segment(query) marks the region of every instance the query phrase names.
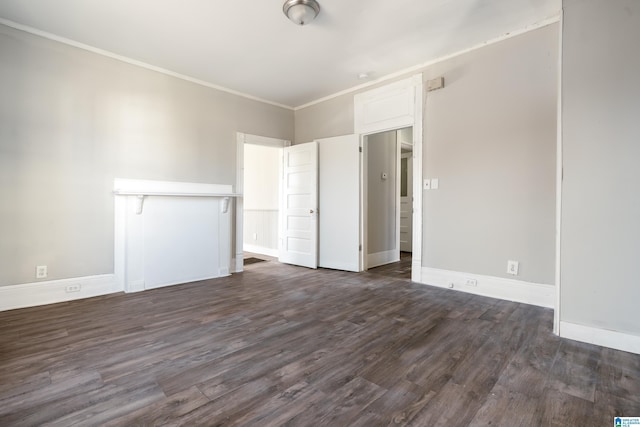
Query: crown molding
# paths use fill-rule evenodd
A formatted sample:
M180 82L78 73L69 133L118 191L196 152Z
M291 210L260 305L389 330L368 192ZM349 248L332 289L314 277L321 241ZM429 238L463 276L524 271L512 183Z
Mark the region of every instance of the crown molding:
M224 92L241 97L271 105L289 110L294 110L293 107L264 99L218 85L186 75L140 61L121 55L85 44L22 24L20 24L0 17L0 24L41 37L110 58L126 63L153 71L183 80L202 86Z

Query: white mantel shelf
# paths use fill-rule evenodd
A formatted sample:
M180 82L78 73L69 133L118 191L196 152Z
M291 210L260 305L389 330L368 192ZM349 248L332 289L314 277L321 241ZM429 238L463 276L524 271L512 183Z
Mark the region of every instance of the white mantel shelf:
M114 195L131 196L169 196L192 197L242 197L242 194L236 193L228 193L200 192L196 193L182 192L163 192L141 191L113 190Z
M148 180L126 179L116 178L114 181L113 192L115 195L128 196L170 196L193 197L241 197L241 194L234 193L232 185L203 183L177 182Z
M221 198L221 209L224 214L228 211L230 199L243 196L241 194L233 193L231 185L217 184L163 181L128 179L115 178L114 181L113 194L117 196L134 196L136 199L135 211L137 215L142 214L144 201L145 197L155 197L159 196L170 197L200 197Z

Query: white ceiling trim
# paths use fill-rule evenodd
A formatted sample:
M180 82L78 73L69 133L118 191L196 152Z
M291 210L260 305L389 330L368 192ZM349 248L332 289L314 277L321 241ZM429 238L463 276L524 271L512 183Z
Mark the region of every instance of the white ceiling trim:
M365 88L415 72L419 70L438 63L473 51L511 38L561 21L561 13L555 15L538 22L528 25L518 30L510 32L475 45L469 48L458 51L393 73L384 76L378 79L349 88L293 108L296 111L324 102L343 95L358 91Z
M196 84L260 102L290 110L294 109L293 107L257 97L208 82L140 61L118 54L82 43L25 25L20 24L0 17L0 24L38 36L55 41L78 48L123 62L187 81Z
M340 96L351 93L406 75L435 64L498 42L553 24L560 21L561 14L559 13L541 21L530 24L518 30L512 31L462 50L389 74L375 80L354 86L296 107L286 105L247 94L176 72L95 47L9 20L0 17L0 23L9 27L91 52L133 65L187 81L196 84L249 99L293 111L297 111Z

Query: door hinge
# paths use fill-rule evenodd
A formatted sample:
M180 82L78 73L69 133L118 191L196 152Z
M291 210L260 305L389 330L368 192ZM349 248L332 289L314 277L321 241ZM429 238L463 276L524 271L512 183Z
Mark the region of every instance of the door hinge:
M359 251L362 251L362 245L359 245Z
M359 152L362 153L363 152L363 148L361 147L359 147Z

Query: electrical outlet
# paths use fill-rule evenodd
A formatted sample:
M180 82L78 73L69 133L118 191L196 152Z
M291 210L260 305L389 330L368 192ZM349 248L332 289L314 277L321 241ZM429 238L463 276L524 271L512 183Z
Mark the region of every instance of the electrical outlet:
M518 275L519 267L519 262L517 261L512 260L508 260L507 271L508 274L514 275Z
M477 280L475 279L467 278L465 282L466 287L467 286L471 286L476 287L477 285Z
M68 285L65 287L65 291L66 293L79 292L81 289L81 285L79 284L71 284L73 285Z
M41 265L43 266L36 266L36 278L39 279L46 278L48 274L46 265Z

